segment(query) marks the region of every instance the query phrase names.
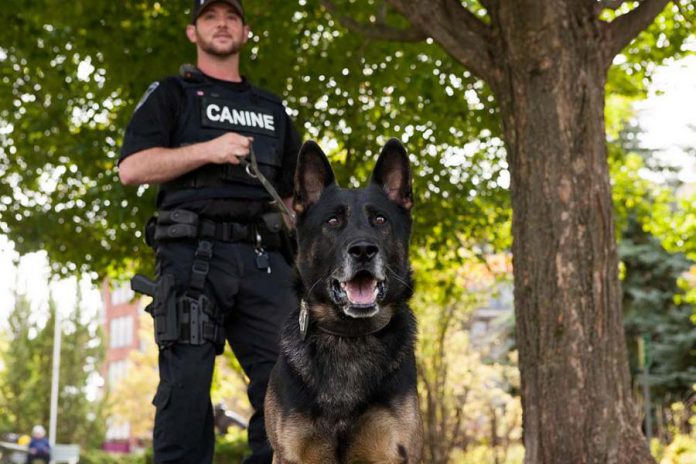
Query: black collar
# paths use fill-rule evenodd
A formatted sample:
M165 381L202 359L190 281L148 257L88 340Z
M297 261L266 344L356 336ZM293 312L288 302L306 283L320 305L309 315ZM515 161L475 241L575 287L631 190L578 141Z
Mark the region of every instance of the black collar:
M355 319L351 319L349 323L324 321L315 323L316 327L321 331L330 335L347 338L354 338L366 336L374 334L385 328L390 322L392 318L374 317L375 318ZM299 324L302 340L305 340L309 329L309 312L306 301L303 299L300 303Z

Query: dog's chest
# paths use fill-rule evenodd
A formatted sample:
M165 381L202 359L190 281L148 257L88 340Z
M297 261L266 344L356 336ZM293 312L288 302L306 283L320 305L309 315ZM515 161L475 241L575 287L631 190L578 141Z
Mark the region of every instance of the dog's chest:
M383 356L374 356L384 349L376 344L351 343L351 340L340 343L334 344L331 350L322 350L323 355L316 359L316 374L317 401L329 408L335 406L352 407L370 395L385 373L375 361ZM358 349L349 347L349 345L357 345Z
M304 346L305 354L293 360L304 381L315 393L315 398L319 407L326 412L339 411L346 412L351 411L362 404L372 396L381 383L383 378L394 369L394 359L390 358L387 348L377 339L373 337L349 338L319 337L311 344Z

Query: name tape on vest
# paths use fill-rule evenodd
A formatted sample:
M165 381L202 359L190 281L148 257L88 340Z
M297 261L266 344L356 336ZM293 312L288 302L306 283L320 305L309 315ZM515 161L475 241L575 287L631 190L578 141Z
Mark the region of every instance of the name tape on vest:
M254 107L247 107L228 100L206 97L202 99L202 126L235 131L257 133L277 137L276 128L276 123L274 115Z

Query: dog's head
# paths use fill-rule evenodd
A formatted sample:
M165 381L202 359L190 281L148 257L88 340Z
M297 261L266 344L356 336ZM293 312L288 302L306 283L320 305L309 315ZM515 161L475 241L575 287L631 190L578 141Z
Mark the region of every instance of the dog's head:
M344 189L338 186L328 160L321 148L313 141L306 142L300 150L295 180L293 207L297 215L297 229L299 244L297 264L306 298L332 312L327 317L371 318L395 302L407 300L412 294L411 273L408 257L408 248L411 226L410 212L413 202L411 187L411 175L407 152L399 141L393 138L383 147L374 169L368 186L361 189Z

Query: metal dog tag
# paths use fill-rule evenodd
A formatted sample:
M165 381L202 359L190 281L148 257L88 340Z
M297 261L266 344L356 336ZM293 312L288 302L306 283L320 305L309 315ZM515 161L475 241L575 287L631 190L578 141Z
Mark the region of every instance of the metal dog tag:
M306 303L303 299L301 302L301 307L299 317L299 324L301 335L303 342L306 338L308 329L308 324L309 314L306 305Z

